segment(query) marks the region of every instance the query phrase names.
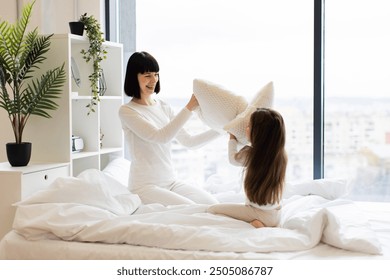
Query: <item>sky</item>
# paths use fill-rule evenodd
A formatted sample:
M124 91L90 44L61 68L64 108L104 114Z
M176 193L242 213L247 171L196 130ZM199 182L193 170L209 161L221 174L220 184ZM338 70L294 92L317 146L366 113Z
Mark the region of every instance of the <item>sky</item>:
M144 50L150 52L159 61L162 90L165 96L174 97L189 96L192 91L192 79L203 78L219 84L249 99L267 82L274 81L277 96L284 97L296 96L311 97L313 88L313 1L309 0L184 0L143 0L137 2L137 51ZM390 1L382 0L326 0L326 15L325 88L327 96L390 96L388 86L390 55Z

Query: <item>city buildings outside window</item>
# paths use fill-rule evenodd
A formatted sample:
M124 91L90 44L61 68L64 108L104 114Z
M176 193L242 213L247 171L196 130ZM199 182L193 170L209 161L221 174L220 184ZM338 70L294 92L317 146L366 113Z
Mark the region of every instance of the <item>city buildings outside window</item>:
M390 2L383 0L341 0L327 0L325 4L325 89L325 177L347 177L351 179L351 197L358 200L390 201L390 87L388 83L390 75L390 70L388 66L390 62L390 19L387 12L390 8Z

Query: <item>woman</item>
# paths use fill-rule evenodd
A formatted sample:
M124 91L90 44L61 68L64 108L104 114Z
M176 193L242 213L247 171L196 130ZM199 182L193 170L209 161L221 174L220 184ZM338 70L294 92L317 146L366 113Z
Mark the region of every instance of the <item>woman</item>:
M282 117L276 110L261 108L252 113L246 133L248 140L251 144L244 146L241 150L237 152L237 140L235 136L231 134L228 146L229 152L229 160L233 165L244 165L244 190L247 198L245 204L217 204L209 207L208 212L216 214L224 215L251 223L255 228L265 227L273 227L279 225L280 219L281 199L285 181L285 176L287 164L287 156L285 150L285 125Z
M217 202L212 195L198 188L186 184L177 180L171 157L171 142L175 139L184 146L191 148L196 148L220 136L217 132L210 130L198 135L192 136L183 129L184 124L191 118L192 112L199 104L193 94L186 106L176 115L168 104L155 97L160 91L159 65L155 58L147 52L135 52L128 60L124 86L125 94L133 98L128 103L121 106L119 113L126 142L130 155L131 164L129 180L129 189L140 196L143 203L160 203L164 205L189 204L197 203L204 204L212 204Z

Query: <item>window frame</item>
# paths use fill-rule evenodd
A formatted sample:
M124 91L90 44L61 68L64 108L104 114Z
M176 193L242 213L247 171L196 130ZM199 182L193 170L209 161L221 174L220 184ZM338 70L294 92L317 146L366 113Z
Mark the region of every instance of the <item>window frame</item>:
M325 4L325 0L314 0L314 56L313 69L314 73L313 82L314 86L313 91L313 165L313 179L320 179L324 178L324 122L325 124L324 115L324 43L325 37L324 32Z

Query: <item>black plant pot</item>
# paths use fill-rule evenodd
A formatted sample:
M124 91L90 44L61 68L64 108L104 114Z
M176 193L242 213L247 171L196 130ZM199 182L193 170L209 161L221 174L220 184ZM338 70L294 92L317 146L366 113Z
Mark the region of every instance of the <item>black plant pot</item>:
M31 157L32 143L26 142L24 142L19 144L15 143L7 143L6 146L7 157L10 164L15 167L20 166L27 166L29 162Z
M80 22L81 21L77 21L75 22L69 22L69 24L70 30L72 34L81 35L82 37L84 30L84 23Z

